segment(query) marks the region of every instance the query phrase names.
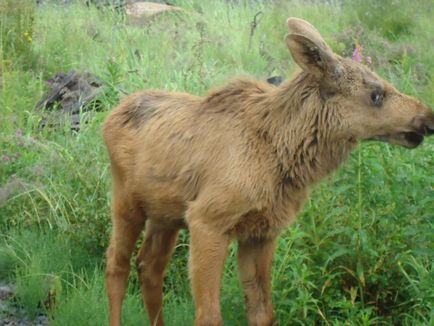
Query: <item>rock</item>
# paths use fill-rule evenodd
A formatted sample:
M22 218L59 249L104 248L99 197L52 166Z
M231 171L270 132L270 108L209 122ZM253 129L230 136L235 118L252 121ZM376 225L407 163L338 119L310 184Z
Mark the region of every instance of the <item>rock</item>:
M40 314L33 320L27 316L25 312L22 308L18 306L16 302L12 300L14 293L14 285L10 284L0 284L0 326L47 326L49 323L48 317L44 315Z
M7 301L13 294L13 287L10 285L1 285L0 288L0 326L2 325L2 316L8 311L9 305L8 306Z
M53 4L60 5L67 5L73 2L73 0L36 0L36 4L39 5Z
M39 326L48 325L49 323L47 316L41 315L37 317L34 322L35 324L35 325Z
M282 76L273 76L271 77L270 77L266 79L267 83L277 86L279 86L283 81L284 80Z
M50 89L48 93L38 102L35 109L37 112L46 111L52 111L48 114L45 114L40 124L40 129L49 126L55 126L61 124L65 119L69 119L72 130L79 130L81 120L81 113L91 111L91 105L98 111L99 107L98 97L103 91L103 86L101 81L95 76L87 72L82 74L74 71L67 73L59 72L53 78L47 81Z
M84 4L88 6L94 5L98 8L112 7L118 9L123 9L126 5L137 2L141 2L143 0L84 0ZM40 6L59 5L67 6L73 4L77 2L76 0L36 0L36 4ZM151 2L165 4L170 4L170 1L158 0L151 0L147 2Z
M151 2L136 2L125 5L125 10L128 20L130 24L142 26L147 24L153 19L157 16L169 12L179 12L183 10L178 7L169 5Z
M0 300L4 300L10 298L13 294L13 289L12 285L1 285L0 288Z

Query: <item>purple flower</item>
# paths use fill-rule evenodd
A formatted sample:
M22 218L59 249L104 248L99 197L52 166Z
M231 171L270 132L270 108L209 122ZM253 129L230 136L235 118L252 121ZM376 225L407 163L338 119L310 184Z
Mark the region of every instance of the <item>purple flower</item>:
M2 161L7 162L11 161L11 157L7 155L3 155L2 160Z
M19 138L22 137L23 133L21 129L17 129L15 135L18 139Z
M360 63L362 62L362 48L358 45L357 44L352 54L352 60L353 60Z

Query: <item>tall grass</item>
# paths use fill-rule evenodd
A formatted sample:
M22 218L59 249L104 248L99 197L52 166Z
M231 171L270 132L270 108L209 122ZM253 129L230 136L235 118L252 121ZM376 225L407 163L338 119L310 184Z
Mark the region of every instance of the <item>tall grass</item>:
M2 18L0 22L0 73L4 68L4 66L16 66L21 64L27 66L31 65L31 53L33 38L33 27L35 16L35 4L33 1L25 0L2 0L0 3L0 17Z
M208 88L222 83L233 75L251 75L260 79L279 74L288 79L296 68L282 39L286 32L285 21L288 16L302 17L314 23L337 52L349 54L355 42L364 46L364 54L372 56L374 68L398 88L433 105L433 50L428 45L434 32L431 21L433 6L427 2L407 1L376 3L377 12L362 1L339 2L255 1L210 1L181 0L173 2L183 8L183 13L158 19L146 27L130 26L123 15L110 8L101 10L78 3L68 6L50 5L35 9L32 25L32 42L17 64L2 64L0 96L0 277L17 285L15 301L32 316L47 312L53 325L98 325L107 323L107 311L103 283L104 254L110 229L110 179L107 158L100 134L100 126L108 111L128 93L145 88L158 88L204 94ZM362 144L344 168L316 188L297 222L282 235L275 258L273 274L273 296L277 318L282 325L428 325L434 323L433 267L434 255L434 179L433 140L429 139L420 149L409 151L384 144ZM71 132L66 124L51 130L38 130L39 115L34 111L34 106L47 87L44 81L57 72L71 69L93 72L104 81L107 90L101 100L105 111L97 113L94 119L77 133ZM188 234L183 232L165 281L165 314L169 325L188 325L192 323L194 310L187 275ZM233 245L226 265L222 293L223 314L227 325L246 325L243 299L236 273L235 250ZM143 311L137 279L133 272L124 307L124 325L143 324L146 317ZM251 38L251 21L260 10L263 16ZM8 34L4 11L0 11L1 35ZM15 39L18 45L2 42L4 62L5 46L16 51L21 40ZM367 7L373 16L368 19L365 14ZM405 28L390 25L405 24Z

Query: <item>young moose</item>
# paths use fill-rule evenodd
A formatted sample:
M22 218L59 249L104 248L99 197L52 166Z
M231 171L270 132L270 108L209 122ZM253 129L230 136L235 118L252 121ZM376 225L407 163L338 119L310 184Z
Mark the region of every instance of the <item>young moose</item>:
M285 41L295 61L303 69L292 80L277 88L257 81L237 80L218 88L205 97L159 91L144 91L129 96L110 114L104 126L104 136L110 155L113 180L113 232L107 254L106 285L109 299L110 325L120 325L122 303L130 270L130 259L135 243L145 226L146 234L137 258L141 289L151 325L163 325L162 306L162 287L165 268L170 259L180 228L187 227L191 236L190 259L190 277L196 308L195 325L222 325L219 298L221 276L229 243L234 239L238 241L238 262L240 278L245 294L249 325L273 325L270 277L273 253L279 232L288 226L302 207L311 186L329 174L343 162L359 140L380 140L410 148L417 147L426 135L434 133L434 114L429 108L414 98L402 94L363 65L334 54L315 28L303 19L291 18L287 21L289 32Z

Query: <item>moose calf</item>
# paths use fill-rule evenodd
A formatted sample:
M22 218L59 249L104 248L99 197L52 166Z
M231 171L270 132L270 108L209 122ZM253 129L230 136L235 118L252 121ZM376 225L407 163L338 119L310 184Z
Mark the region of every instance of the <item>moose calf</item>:
M137 258L141 289L151 325L163 325L162 306L162 287L165 268L171 257L179 229L187 227L191 235L190 258L190 278L196 308L195 325L222 325L219 300L221 276L229 243L235 239L238 243L238 262L240 278L245 295L249 325L273 325L270 278L273 254L279 232L287 227L302 207L311 186L335 170L348 156L359 140L380 140L410 148L418 147L425 136L434 133L434 113L415 98L402 94L362 64L334 54L315 28L303 19L289 18L287 22L289 31L285 39L292 57L302 70L292 80L278 87L251 80L236 80L214 90L204 97L160 91L143 91L129 96L109 114L104 126L104 137L110 155L113 184L113 232L107 254L106 285L109 302L110 325L120 325L122 303L130 270L130 258L140 233L145 226L145 237Z

